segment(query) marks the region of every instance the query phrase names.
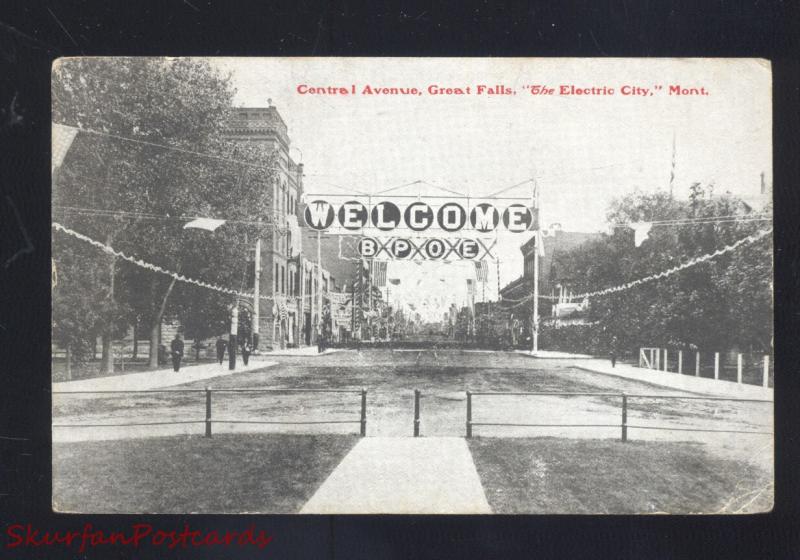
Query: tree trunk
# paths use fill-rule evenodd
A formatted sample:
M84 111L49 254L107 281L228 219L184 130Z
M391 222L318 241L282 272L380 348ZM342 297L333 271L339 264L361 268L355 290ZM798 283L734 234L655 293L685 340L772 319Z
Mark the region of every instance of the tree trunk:
M108 321L102 334L102 346L101 369L102 374L114 374L113 335L113 319ZM109 298L112 304L112 314L113 316L115 285L115 266L116 256L111 255L109 266ZM106 239L106 244L111 246L113 238L109 235Z
M72 379L71 370L71 345L67 343L65 350L65 372L66 380L69 381Z
M113 338L108 331L102 335L102 346L101 369L101 373L106 374L114 374L114 364L113 362L114 358L112 342L113 342Z
M136 360L138 356L138 319L135 319L133 326L133 343L132 356L132 360Z
M158 353L160 324L160 318L158 322L154 322L151 328L150 333L149 367L149 369L157 369L159 365L158 362Z
M173 278L163 297L159 308L153 322L150 339L151 341L149 367L151 369L157 369L158 365L158 349L160 325L164 314L167 302L177 280ZM180 271L180 266L178 266L178 271Z

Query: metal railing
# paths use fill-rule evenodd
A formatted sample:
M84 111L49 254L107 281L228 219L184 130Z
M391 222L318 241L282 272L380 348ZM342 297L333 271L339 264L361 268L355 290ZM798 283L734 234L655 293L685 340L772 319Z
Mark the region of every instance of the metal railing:
M688 428L661 426L633 425L628 423L628 404L630 399L661 399L717 401L764 403L773 404L773 400L759 399L696 396L694 395L659 395L637 394L594 392L478 392L466 391L466 437L471 438L473 434L473 426L535 427L606 428L618 427L621 431L621 442L628 441L628 428L655 430L749 434L772 435L773 431L739 430L727 430L700 428ZM616 397L621 399L621 423L615 424L516 423L506 422L474 422L473 417L473 396L541 396L564 397Z
M212 437L212 425L215 421L219 424L244 424L289 425L337 424L359 424L360 428L359 433L363 438L366 434L366 390L327 389L279 389L235 388L213 389L207 387L203 389L164 389L142 390L114 390L54 391L53 395L98 394L128 394L173 393L180 394L189 393L204 394L205 412L205 418L197 420L178 420L147 422L134 422L91 424L68 424L52 423L53 428L88 428L192 424L204 424L206 437ZM296 421L274 420L249 420L218 418L212 418L212 393L272 393L293 394L312 393L316 394L331 393L339 393L360 394L360 414L358 420L304 420Z
M718 352L687 351L686 368L684 364L684 351L658 347L640 347L638 366L642 368L684 374L684 370L691 372L697 377L701 377L701 370L712 370L712 365L701 366L701 357L708 361L708 356L713 359L713 376L714 380L721 380L721 370L728 370L735 371L735 379L738 384L759 385L769 389L771 373L774 381L774 371L771 371L771 359L769 354L743 353L736 353L736 364L727 366L722 364L722 354ZM750 363L747 371L745 371L744 356L752 357L756 355L760 357L756 362ZM744 380L745 373L750 377L758 377L758 383L752 383ZM670 369L671 358L675 367ZM690 355L694 353L694 360Z

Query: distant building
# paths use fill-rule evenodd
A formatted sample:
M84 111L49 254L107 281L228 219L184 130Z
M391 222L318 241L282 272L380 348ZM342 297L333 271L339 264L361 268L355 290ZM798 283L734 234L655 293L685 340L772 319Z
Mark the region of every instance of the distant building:
M226 138L249 143L260 143L276 156L277 172L271 183L265 186L271 194L270 206L264 211L273 218L275 226L262 241L260 287L261 296L271 296L271 304L261 301L259 327L262 346L273 348L278 347L316 344L318 326L322 320L324 331L326 310L330 310L327 292L334 289L331 274L323 269L321 286L317 276L315 246L304 249L300 202L303 192L303 164L295 162L290 155L291 142L286 125L276 108L271 105L267 107L241 107L234 110L232 119L226 131Z
M590 241L601 238L602 233L565 232L555 225L542 238L544 246L544 255L539 257L539 294L551 297L548 299L539 299L539 318L550 317L562 311L557 306L561 304L571 304L563 309L564 315L577 313L580 302L573 302L571 296L572 291L571 279L564 277L558 266L558 257ZM533 293L535 238L533 237L519 248L524 256L523 274L500 290L501 297L510 313L509 319L515 337L526 336L530 329L533 303L529 301L518 305L514 305ZM571 311L566 310L569 306Z

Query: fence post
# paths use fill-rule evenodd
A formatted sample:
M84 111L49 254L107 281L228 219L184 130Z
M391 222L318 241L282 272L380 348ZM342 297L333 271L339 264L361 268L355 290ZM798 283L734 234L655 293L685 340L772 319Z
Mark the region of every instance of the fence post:
M682 350L679 350L678 353L678 373L681 374L682 374Z
M361 399L360 422L360 436L363 437L366 435L366 390L362 389L361 392Z
M655 352L655 365L654 369L658 370L660 369L661 349L656 347Z
M621 436L621 441L626 443L627 439L627 395L622 394L622 413Z
M742 367L743 369L742 355L740 352L737 356L737 383L740 384L742 383Z
M472 435L472 396L471 392L467 391L466 394L467 400L466 407L467 405L466 414L466 437L471 439Z
M205 425L205 437L212 437L211 407L211 391L209 387L205 387L205 402L206 406Z
M420 391L416 389L414 391L414 437L419 437L420 419Z
M717 380L719 379L719 352L715 352L714 357L714 379Z
M765 355L763 359L763 387L768 389L769 383L769 355Z
M695 376L698 377L700 376L700 353L696 351L695 370Z
M663 369L666 373L668 370L668 350L666 347L664 350L664 360Z

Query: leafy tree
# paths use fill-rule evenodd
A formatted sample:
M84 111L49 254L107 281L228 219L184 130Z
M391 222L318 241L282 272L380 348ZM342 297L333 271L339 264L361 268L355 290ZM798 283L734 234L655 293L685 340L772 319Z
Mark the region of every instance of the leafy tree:
M769 350L772 332L771 239L767 237L733 252L694 266L677 274L616 293L592 298L589 318L597 323L601 335L593 344L607 348L612 337L616 337L620 345L630 348L655 345L712 349ZM611 223L651 222L667 220L686 220L682 225L654 226L641 246L634 247L631 230L617 227L613 234L585 244L559 258L559 269L578 292L589 292L650 276L731 244L765 227L763 222L743 220L729 221L709 220L700 223L698 219L725 216L747 217L753 211L745 202L729 194L713 196L713 187L693 184L688 201L676 200L666 193L647 194L635 192L614 201L609 208L608 218Z
M267 233L268 224L259 227L257 211L268 208L273 176L271 155L258 145L245 146L224 139L234 92L228 77L222 76L202 59L84 59L59 60L53 71L53 121L98 132L79 134L54 184L54 204L57 217L73 228L129 254L172 271L237 289L249 241ZM232 298L215 292L197 298L200 289L98 252L83 263L92 269L109 294L106 309L100 312L96 323L103 334L103 370L113 371L111 344L120 315L150 330L150 366L156 368L159 327L164 318L200 314L197 305L204 305L217 319L226 314ZM214 232L182 229L189 216L224 217L231 221ZM72 304L77 305L85 295L76 294ZM84 209L77 212L64 207Z

